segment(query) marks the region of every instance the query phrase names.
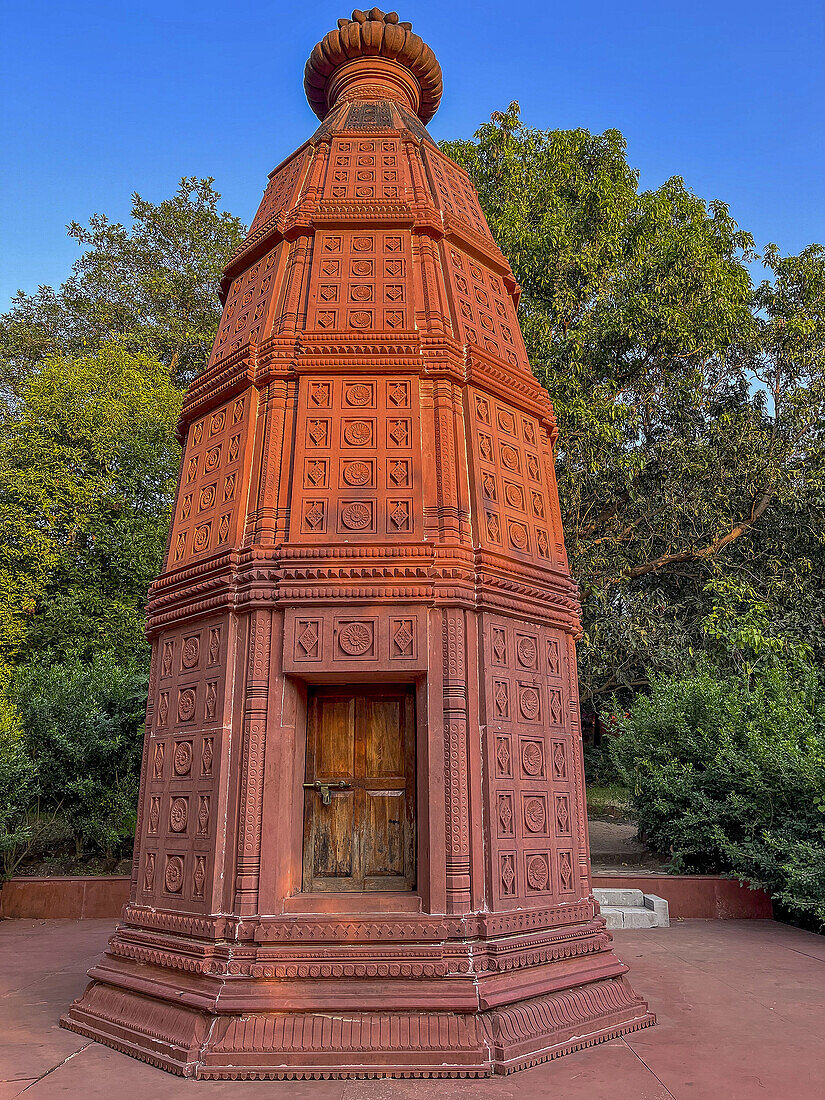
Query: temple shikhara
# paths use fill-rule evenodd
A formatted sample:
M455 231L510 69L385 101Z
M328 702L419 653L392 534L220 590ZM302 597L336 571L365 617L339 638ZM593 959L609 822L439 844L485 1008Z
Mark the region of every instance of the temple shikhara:
M189 388L179 427L183 458L165 567L150 593L148 626L153 652L131 898L84 995L69 1009L64 1026L176 1073L204 1078L372 1076L475 1076L509 1072L653 1023L612 948L591 890L575 658L580 608L565 556L553 457L556 429L550 401L531 373L517 321L518 286L485 221L472 182L438 149L425 128L441 97L441 72L433 51L395 15L373 10L344 19L313 50L304 73L307 96L321 123L314 135L272 173L247 238L225 268L223 314L208 368Z

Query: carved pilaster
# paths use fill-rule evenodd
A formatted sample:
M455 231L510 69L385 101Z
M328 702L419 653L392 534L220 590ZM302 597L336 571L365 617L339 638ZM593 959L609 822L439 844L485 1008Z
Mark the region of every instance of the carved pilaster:
M467 738L468 731L467 712L467 682L465 616L461 609L445 608L443 614L443 662L444 752L447 849L446 854L446 888L448 913L467 912L470 904L470 858Z
M239 819L235 912L246 917L258 911L258 883L260 863L262 791L265 761L272 619L271 610L255 610L250 617L243 733L240 812Z

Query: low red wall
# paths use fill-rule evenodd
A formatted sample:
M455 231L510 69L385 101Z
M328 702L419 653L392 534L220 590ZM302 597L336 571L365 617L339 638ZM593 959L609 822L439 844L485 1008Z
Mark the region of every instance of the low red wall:
M0 918L59 919L117 918L129 895L130 879L118 876L80 876L74 877L13 878L3 884L0 890Z
M593 877L593 887L635 889L665 898L669 905L670 919L687 918L731 919L756 918L771 919L773 915L771 897L762 890L752 890L737 881L710 875L680 876L659 875L597 875Z
M129 895L129 879L120 877L88 877L15 878L5 883L0 890L0 918L52 919L117 918ZM733 919L773 917L770 897L761 890L750 890L736 881L713 876L606 875L593 877L594 887L637 889L663 897L669 902L670 919L687 918Z

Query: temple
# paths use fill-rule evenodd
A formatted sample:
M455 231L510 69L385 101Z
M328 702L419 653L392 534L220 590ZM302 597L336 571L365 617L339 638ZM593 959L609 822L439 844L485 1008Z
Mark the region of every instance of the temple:
M208 367L189 387L179 426L183 457L166 562L150 593L147 627L153 650L131 898L89 985L64 1018L63 1025L175 1073L204 1078L475 1076L509 1072L653 1023L614 952L591 890L575 654L580 608L565 556L553 457L556 429L550 401L531 373L517 321L518 286L484 219L472 182L436 147L425 127L441 99L441 71L433 52L395 15L372 9L343 20L312 50L304 85L321 125L307 142L273 171L249 233L225 270L223 314Z

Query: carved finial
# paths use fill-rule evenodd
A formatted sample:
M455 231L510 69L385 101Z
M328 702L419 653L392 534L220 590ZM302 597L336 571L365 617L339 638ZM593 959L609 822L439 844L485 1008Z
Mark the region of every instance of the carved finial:
M388 98L405 98L425 124L435 114L442 92L441 69L433 52L413 30L410 22L400 22L397 12L384 13L376 7L366 11L355 9L350 19L339 19L337 29L329 32L313 49L305 69L305 90L313 111L322 119L337 99L352 93L357 86L373 83L386 85ZM341 70L346 67L346 79L342 79Z

